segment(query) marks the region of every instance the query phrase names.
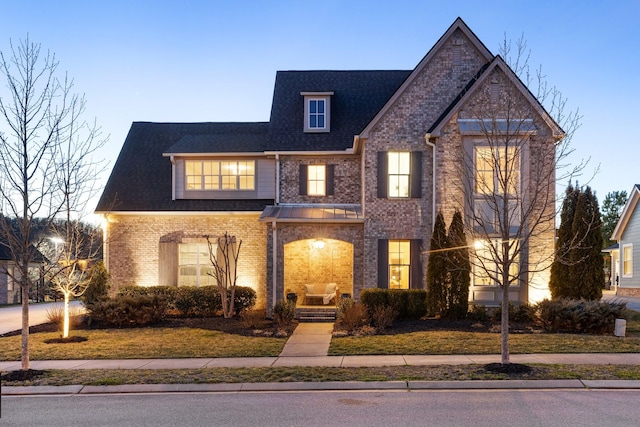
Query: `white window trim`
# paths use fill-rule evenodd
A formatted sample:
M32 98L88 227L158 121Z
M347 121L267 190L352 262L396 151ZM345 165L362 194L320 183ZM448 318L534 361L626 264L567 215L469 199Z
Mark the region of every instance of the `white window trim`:
M304 98L304 120L303 129L305 133L326 133L330 132L331 112L331 97L335 92L301 92L301 94ZM311 128L309 124L310 110L309 106L312 100L325 100L325 126L321 128Z
M632 243L622 244L622 254L621 252L622 257L621 262L622 260L621 276L624 278L632 278L633 276L633 260L634 256L633 251L633 245ZM630 272L629 274L625 274L625 249L628 249L626 248L630 248L630 257L629 261L630 267Z
M234 192L256 191L256 185L257 165L255 160L252 160L214 159L209 160L203 159L201 160L185 160L184 165L184 192L196 192L200 191L211 192L225 192L229 191ZM237 164L241 162L253 162L253 175L243 175L238 173L234 175L223 175L221 169L218 174L212 176L218 176L218 188L204 188L204 167L200 175L201 184L200 188L188 188L187 162L199 162L202 164L209 161L214 162L234 162ZM223 188L222 177L224 176L235 176L236 180L236 188ZM253 176L253 188L240 188L240 181L243 176Z

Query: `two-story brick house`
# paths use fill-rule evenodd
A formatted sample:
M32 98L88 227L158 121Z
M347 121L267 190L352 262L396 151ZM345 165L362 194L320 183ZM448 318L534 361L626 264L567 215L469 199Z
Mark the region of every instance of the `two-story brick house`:
M412 71L285 71L277 73L269 123L133 123L96 211L105 215L105 259L115 288L127 285L202 285L212 282L206 274L209 253L204 235L216 236L228 232L243 241L239 264L239 284L256 288L260 304L269 308L287 292L303 293L305 283L338 283L339 292L359 296L361 290L368 287L424 288L428 247L436 213L443 212L448 222L456 209L469 210L459 193L474 186L455 185L461 181L456 153L482 139L469 113L471 106L483 103L484 96L509 86L536 112L535 117L521 117L520 122L527 121L531 144L553 145L563 133L499 56L494 56L460 18L456 20ZM512 300L531 301L546 295L546 284L525 279L513 287ZM496 284L473 282L471 299L492 305L501 299ZM547 255L553 251L553 232L534 244ZM523 174L527 167L523 155Z

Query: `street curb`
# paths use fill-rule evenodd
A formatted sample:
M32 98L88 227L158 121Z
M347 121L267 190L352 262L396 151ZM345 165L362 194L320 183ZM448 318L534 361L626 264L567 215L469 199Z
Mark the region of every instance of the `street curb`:
M192 393L196 392L221 393L262 392L327 391L355 391L378 390L418 391L437 390L495 390L518 389L640 389L640 380L467 380L463 381L380 381L362 382L358 381L298 382L248 383L198 384L143 384L92 386L73 385L67 386L2 386L1 396L54 395L126 394L169 393Z

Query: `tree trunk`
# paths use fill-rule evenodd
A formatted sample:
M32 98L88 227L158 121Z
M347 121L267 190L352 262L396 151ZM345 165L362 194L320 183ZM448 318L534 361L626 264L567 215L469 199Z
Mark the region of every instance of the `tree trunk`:
M69 301L70 297L69 292L64 292L64 305L63 326L63 338L68 338L69 334L69 325L70 321L69 316Z
M21 354L21 366L22 370L30 370L29 351L29 290L28 281L21 284L21 289L22 327Z
M509 288L507 284L503 284L502 289L502 297L501 320L501 362L503 365L510 364L509 346L508 342L509 334Z

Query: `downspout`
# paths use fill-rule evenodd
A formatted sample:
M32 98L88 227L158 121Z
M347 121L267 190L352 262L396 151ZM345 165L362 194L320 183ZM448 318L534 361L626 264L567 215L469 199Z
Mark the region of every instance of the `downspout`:
M172 201L176 201L176 184L175 177L176 179L175 164L175 160L174 156L170 156L170 160L172 167Z
M271 309L272 311L276 303L277 294L276 290L277 282L277 228L276 221L272 221L272 282L272 305Z
M279 199L280 193L279 189L280 175L280 164L279 155L277 152L275 155L276 166L275 185L275 205L279 205Z
M433 155L432 156L432 228L435 224L436 212L436 145L429 141L432 135L428 133L424 135L426 144L432 148Z

